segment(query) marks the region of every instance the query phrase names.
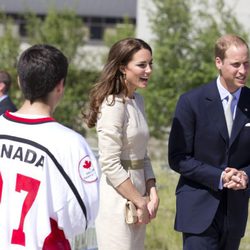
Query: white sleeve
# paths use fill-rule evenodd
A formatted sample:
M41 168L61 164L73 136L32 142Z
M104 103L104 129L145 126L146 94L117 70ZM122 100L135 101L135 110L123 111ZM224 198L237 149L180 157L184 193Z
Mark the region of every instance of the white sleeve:
M68 157L64 157L64 162L67 166L66 171L77 191L86 209L87 222L82 208L79 204L79 200L77 200L77 194L73 192L69 184L66 188L65 192L67 192L67 202L61 201L65 203L57 212L56 210L58 224L59 228L62 228L67 238L71 238L76 235L82 233L86 228L86 226L89 227L93 225L98 212L99 200L99 182L100 172L98 164L96 159L92 151L86 142L84 138L80 138L79 142L78 147L74 147L70 152L67 152Z

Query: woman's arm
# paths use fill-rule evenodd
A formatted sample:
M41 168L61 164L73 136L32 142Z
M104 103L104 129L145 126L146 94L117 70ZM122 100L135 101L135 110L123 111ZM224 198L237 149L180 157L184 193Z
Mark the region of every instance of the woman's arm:
M156 185L156 180L154 179L149 179L146 183L146 187L147 193L149 197L149 201L147 205L149 211L150 217L150 219L154 219L156 216L158 209L160 200L158 196Z
M138 223L141 223L145 224L149 223L150 219L150 216L147 204L147 200L146 197L142 197L142 196L135 187L132 183L130 179L128 178L118 186L116 188L119 193L124 197L129 200L133 202L137 209L138 221Z

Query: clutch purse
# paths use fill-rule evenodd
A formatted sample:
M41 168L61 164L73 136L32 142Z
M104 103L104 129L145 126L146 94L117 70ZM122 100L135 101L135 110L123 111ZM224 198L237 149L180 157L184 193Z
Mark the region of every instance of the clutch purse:
M137 217L137 213L135 205L130 201L128 201L126 202L125 211L125 220L127 224L132 224L136 223L138 219Z

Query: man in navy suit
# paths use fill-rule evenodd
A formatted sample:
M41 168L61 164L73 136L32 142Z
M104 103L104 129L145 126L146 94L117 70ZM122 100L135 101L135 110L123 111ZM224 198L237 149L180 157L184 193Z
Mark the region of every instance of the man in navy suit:
M218 39L215 45L215 64L220 75L212 82L201 86L182 95L177 104L169 139L169 163L171 168L181 175L176 190L176 208L175 229L183 233L183 250L239 250L240 239L244 236L247 220L249 195L247 190L250 173L250 89L245 86L247 81L249 70L249 51L247 43L241 38L235 35L224 35ZM232 130L227 125L225 112L230 93L233 100L230 105L231 110Z
M10 88L11 84L11 78L9 74L5 71L0 71L0 115L4 113L7 109L8 110L12 112L14 112L17 110L16 107L8 95L8 92Z

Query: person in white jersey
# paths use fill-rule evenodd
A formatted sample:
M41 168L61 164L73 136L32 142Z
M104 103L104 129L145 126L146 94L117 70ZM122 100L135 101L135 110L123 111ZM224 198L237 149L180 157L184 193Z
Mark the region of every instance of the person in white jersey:
M99 200L99 171L96 158L85 140L81 135L55 121L52 115L64 92L65 82L68 66L68 61L61 51L52 46L44 44L31 46L21 54L17 67L19 84L25 100L20 109L13 113L7 111L0 119L0 250L53 250L71 250L69 239L85 231L87 227L93 225L98 210Z

